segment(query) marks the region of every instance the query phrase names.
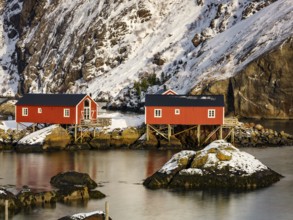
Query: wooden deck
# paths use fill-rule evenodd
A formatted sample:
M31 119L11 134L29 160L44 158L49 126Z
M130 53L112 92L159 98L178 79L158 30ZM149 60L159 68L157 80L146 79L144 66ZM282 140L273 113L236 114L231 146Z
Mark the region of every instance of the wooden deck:
M81 126L99 127L106 127L111 125L112 123L112 119L110 118L97 118L99 119L85 120L81 120Z
M231 118L224 118L224 122L223 126L231 126L229 127L233 126L237 126L239 122L238 119L238 118L233 117Z

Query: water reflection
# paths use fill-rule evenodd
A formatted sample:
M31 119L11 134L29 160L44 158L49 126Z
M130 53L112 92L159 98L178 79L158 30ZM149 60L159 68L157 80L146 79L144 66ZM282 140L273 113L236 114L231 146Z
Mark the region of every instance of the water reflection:
M148 190L141 185L143 179L157 171L173 154L172 152L160 151L95 151L61 152L42 154L21 154L0 152L0 185L11 184L21 187L27 185L38 190L50 190L50 178L60 172L71 170L88 173L96 182L103 183L104 187L98 188L108 196L102 200L91 200L83 202L61 204L51 207L39 207L27 210L13 217L13 220L57 219L63 216L80 212L99 210L103 210L105 200L109 201L110 207L110 214L113 219L125 220L134 219L147 220L152 219L166 219L170 220L181 219L189 220L198 219L223 219L227 220L262 219L292 219L291 202L293 195L293 165L292 158L293 154L292 147L282 147L284 148L244 149L251 153L271 168L286 176L284 179L270 187L260 190L243 193L235 193L208 191L196 191Z

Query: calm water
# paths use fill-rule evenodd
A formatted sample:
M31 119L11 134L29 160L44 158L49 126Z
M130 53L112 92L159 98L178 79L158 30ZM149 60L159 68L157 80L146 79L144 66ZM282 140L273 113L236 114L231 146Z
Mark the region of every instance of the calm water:
M122 220L138 219L142 220L163 219L173 220L182 219L188 220L195 219L232 219L243 220L250 219L259 220L292 219L293 213L292 209L293 187L293 146L289 147L257 149L249 148L242 149L252 154L274 170L285 176L281 181L268 188L246 193L204 192L200 191L177 192L166 190L147 190L141 184L143 179L155 172L171 157L173 153L164 151L100 151L62 152L43 154L20 154L5 152L0 152L0 186L11 185L10 190L17 192L24 184L38 191L48 190L52 189L49 183L51 177L60 172L72 170L88 173L97 182L104 185L98 189L108 196L102 200L93 200L82 203L62 204L58 203L55 207L48 206L44 208L38 208L18 214L10 219L16 220L31 219L57 219L64 216L80 212L88 212L96 210L103 210L105 201L110 203L110 214L113 219ZM281 121L275 120L263 121L253 121L279 131L283 130L289 133L293 133L292 121Z
M293 146L291 147L256 149L248 148L242 149L252 154L274 170L286 176L279 182L268 188L246 193L221 193L197 191L177 192L166 190L148 190L141 185L143 179L150 175L158 169L172 156L172 152L162 151L97 151L63 152L44 154L20 154L4 152L0 152L0 185L12 184L17 188L27 185L38 190L47 190L51 189L49 182L51 177L59 172L73 170L89 173L96 182L104 185L98 189L108 196L102 200L92 200L85 203L62 204L58 203L55 207L38 208L28 212L24 212L13 217L12 220L56 219L70 214L98 210L104 210L104 204L107 200L110 205L110 215L117 220L130 220L134 219L145 220L161 219L176 220L180 219L189 220L193 219L242 220L281 220L292 219L293 213L292 207L293 189Z

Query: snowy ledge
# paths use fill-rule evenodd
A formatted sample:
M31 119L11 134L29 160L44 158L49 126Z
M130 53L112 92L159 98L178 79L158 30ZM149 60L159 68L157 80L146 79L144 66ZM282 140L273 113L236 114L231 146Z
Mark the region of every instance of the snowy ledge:
M182 151L176 154L158 171L144 181L144 185L149 188L220 188L243 189L253 189L268 186L275 182L279 181L282 176L279 174L273 171L250 154L241 151L232 145L223 140L219 140L213 142L202 150L198 151Z

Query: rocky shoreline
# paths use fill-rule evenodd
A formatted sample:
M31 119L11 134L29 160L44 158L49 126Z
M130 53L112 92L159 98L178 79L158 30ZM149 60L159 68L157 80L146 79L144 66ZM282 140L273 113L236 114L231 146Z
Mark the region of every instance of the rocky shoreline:
M12 129L5 131L0 129L0 150L13 150L17 152L29 153L30 152L43 152L65 150L69 151L82 150L97 150L120 149L157 149L161 150L170 149L177 149L181 150L186 149L201 149L197 146L196 131L190 131L184 132L178 136L171 136L170 142L156 135L150 135L149 141L146 140L145 127L130 127L123 129L115 129L111 131L102 130L96 131L94 137L92 132L87 134L82 143L74 143L73 133L67 130L58 125L53 125L52 129L48 131L44 131L30 138L31 131L27 130L17 131ZM235 128L235 147L252 147L275 146L293 146L293 135L288 134L283 131L279 132L266 128L259 124L249 123L239 123ZM204 137L211 131L203 129L201 135ZM42 141L40 142L35 141L36 136L43 137ZM218 139L217 135L212 135L210 142ZM184 129L184 127L180 127L176 129Z
M29 188L25 186L15 195L11 192L4 188L0 188L0 212L4 211L5 205L5 200L8 200L9 207L9 213L16 214L22 210L29 208L38 207L43 207L47 205L55 206L58 202L64 203L68 203L72 201L82 201L92 199L101 199L105 197L103 193L95 189L98 186L96 182L90 178L89 174L74 172L76 171L69 171L64 173L60 173L53 177L52 177L50 182L52 186L56 188L56 190L39 192L34 192L34 190Z

